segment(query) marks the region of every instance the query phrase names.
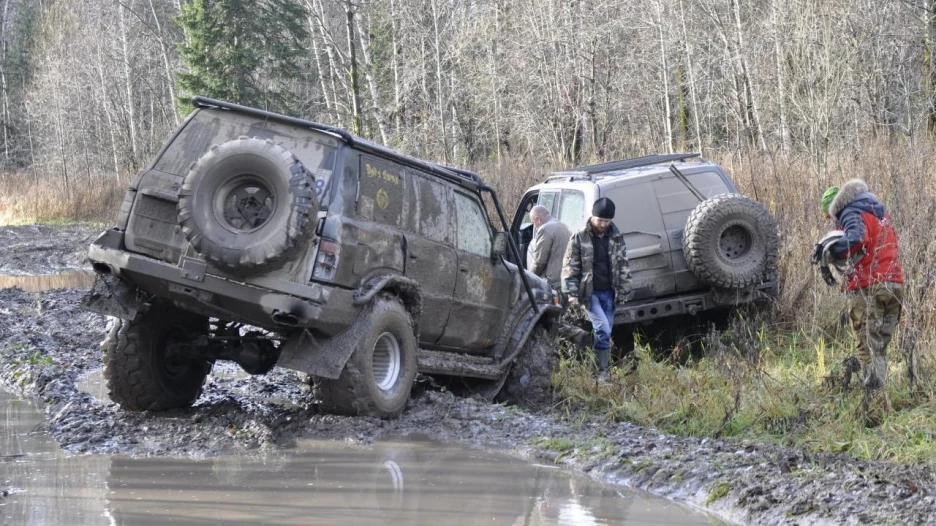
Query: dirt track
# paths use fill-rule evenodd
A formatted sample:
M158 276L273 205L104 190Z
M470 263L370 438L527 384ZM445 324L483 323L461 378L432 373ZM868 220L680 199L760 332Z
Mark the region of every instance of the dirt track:
M297 373L277 368L266 376L244 377L233 364L217 364L194 408L157 414L125 412L76 388L81 379L101 369L99 346L107 324L104 317L84 311L77 304L83 292L63 290L31 293L9 288L0 292L0 386L21 396L33 396L44 402L47 428L65 450L81 453L120 452L135 455L213 456L221 452L288 447L298 438L323 438L367 444L384 435L417 433L447 441L463 441L478 447L507 451L539 461L554 462L612 484L627 484L707 509L732 522L766 524L936 524L936 477L931 469L859 461L840 455L808 455L793 449L739 442L671 437L629 424L609 424L596 417L576 426L553 414L533 412L456 397L436 387L430 378L419 379L404 416L394 420L338 417L320 414L315 399ZM28 227L0 227L0 272L20 275L54 272L84 266L83 252L99 229L82 227ZM532 445L548 438L570 438L577 447L562 454ZM706 504L712 494L724 491L725 496Z

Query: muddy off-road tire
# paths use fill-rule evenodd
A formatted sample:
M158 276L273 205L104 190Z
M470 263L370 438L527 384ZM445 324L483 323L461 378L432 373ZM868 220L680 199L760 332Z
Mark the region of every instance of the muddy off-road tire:
M743 289L764 282L776 266L779 242L776 222L766 208L756 200L741 194L724 194L709 198L697 205L688 218L683 237L683 250L689 270L704 283L723 289Z
M112 318L108 328L108 335L102 343L104 354L104 374L111 399L127 411L162 411L177 408L189 407L199 395L205 380L211 368L211 362L187 359L166 354L174 342L186 342L194 335L207 333L208 323L206 318L177 309L170 304L159 302L133 320Z
M178 219L184 235L196 251L213 265L226 272L241 276L277 269L305 246L305 242L315 230L319 205L312 175L291 152L269 140L243 137L213 147L192 166L184 181L178 205Z
M378 298L366 314L357 346L337 380L321 379L320 384L323 411L335 414L392 418L400 415L406 406L417 371L416 342L411 316L397 299Z
M551 405L554 401L554 392L551 380L552 373L558 368L559 358L558 351L550 336L550 332L544 327L538 326L533 329L522 350L514 362L498 398L499 400L532 408L539 408Z

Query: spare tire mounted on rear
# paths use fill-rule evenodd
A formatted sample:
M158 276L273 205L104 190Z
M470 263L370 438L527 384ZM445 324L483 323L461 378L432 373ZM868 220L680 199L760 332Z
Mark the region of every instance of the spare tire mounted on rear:
M184 181L178 206L178 217L183 233L194 249L213 265L229 273L243 275L280 268L303 245L315 228L319 206L312 175L291 152L269 140L242 137L213 147L191 167Z
M742 289L762 283L775 271L779 244L776 222L768 211L760 202L741 194L722 194L710 198L698 204L688 218L683 239L683 249L688 268L703 282L722 289Z

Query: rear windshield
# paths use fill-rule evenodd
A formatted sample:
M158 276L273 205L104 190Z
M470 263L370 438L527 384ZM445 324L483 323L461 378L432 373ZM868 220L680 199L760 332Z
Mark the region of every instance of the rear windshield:
M317 190L323 208L328 202L328 183L335 168L339 141L321 132L225 110L200 109L189 121L159 159L154 167L158 170L182 176L186 175L190 166L208 151L210 147L243 136L268 138L292 152L315 177Z

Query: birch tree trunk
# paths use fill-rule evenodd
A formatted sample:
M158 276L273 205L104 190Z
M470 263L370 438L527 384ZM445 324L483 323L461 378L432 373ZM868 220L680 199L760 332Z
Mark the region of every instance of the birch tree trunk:
M351 90L352 128L354 134L363 136L363 129L360 108L359 76L356 53L356 49L354 29L354 20L355 14L352 2L351 0L346 0L345 5L348 55Z
M433 22L434 50L434 55L436 83L436 99L439 121L439 129L442 137L443 157L446 163L450 161L449 154L449 146L446 122L445 117L445 105L443 101L443 76L441 56L441 43L439 23L439 10L437 4L438 0L431 0L431 6Z
M179 123L179 116L176 107L176 99L173 76L167 47L159 18L153 0L149 0L149 4L157 32L156 36L159 46L165 72L169 99L169 105L171 109L172 124L177 127Z
M658 31L661 66L661 75L663 83L663 102L665 114L664 119L666 146L669 153L674 152L674 147L672 127L672 113L669 95L669 87L668 70L664 29L664 11L661 1L657 5L657 25Z
M401 85L400 68L399 64L401 51L398 41L399 26L398 15L396 0L390 0L391 34L391 42L393 47L392 54L392 68L394 80L394 104L393 115L395 142L400 140L403 112L401 93L402 89Z
M378 126L378 130L383 144L389 144L384 116L384 112L380 102L379 88L373 73L373 65L370 59L369 48L365 32L361 28L360 17L356 17L355 22L357 33L361 47L361 53L364 60L365 68L365 76L368 82L374 116Z
M750 119L753 126L754 138L757 143L762 150L767 149L763 131L761 126L758 108L754 89L753 89L751 77L745 56L745 49L740 15L739 0L730 0L733 10L736 33L737 49L737 57L742 85L750 114Z
M332 102L326 82L326 75L332 74L323 67L318 40L316 36L318 32L313 13L315 12L315 5L309 0L305 0L305 5L309 13L307 20L309 28L309 35L313 48L313 55L319 84L326 107L326 112L334 118L334 122L340 122L337 112Z
M688 32L686 28L686 21L683 0L679 0L680 14L686 60L686 65L689 87L692 108L691 109L693 116L697 149L702 155L704 147L704 143L701 130L700 119L700 109L697 98L693 66L693 47L689 44L690 40Z
M136 168L138 151L137 140L137 131L133 81L131 64L132 60L129 50L129 38L126 20L126 15L125 10L132 8L132 0L126 8L119 1L117 5L120 33L120 37L124 75L124 82L126 101L126 108L128 119L128 131L130 146L130 165Z

